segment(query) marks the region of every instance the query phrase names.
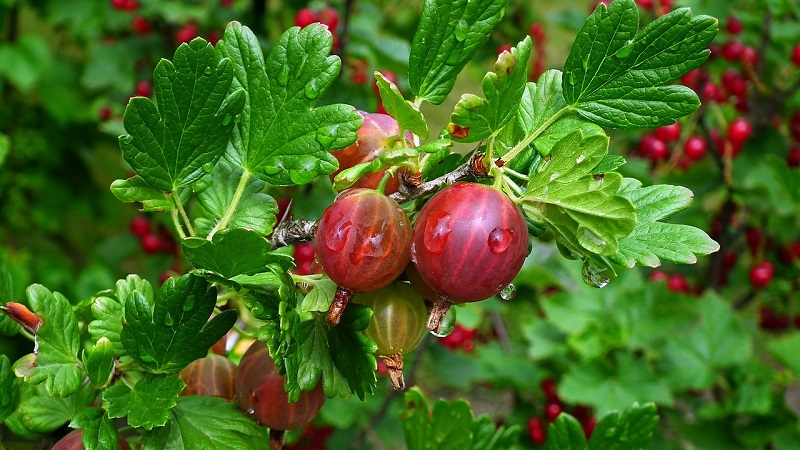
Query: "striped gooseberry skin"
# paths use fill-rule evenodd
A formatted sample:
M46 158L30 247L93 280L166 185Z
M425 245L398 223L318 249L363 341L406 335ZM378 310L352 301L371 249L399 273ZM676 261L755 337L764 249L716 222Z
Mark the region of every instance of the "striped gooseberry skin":
M319 222L315 235L315 247L316 257L324 272L341 288L357 293L378 289L387 285L401 274L410 260L409 246L411 241L412 228L406 214L397 203L375 190L360 188L343 191L332 205L327 208Z
M527 225L519 208L511 202L505 194L491 187L475 183L460 182L446 188L433 196L422 208L414 226L411 254L420 276L435 292L446 297L452 302L474 302L494 296L512 281L521 268L526 256L528 245Z
M274 363L264 342L256 340L248 349L243 356L238 367L236 378L236 399L240 409L253 418L256 422L273 430L290 430L304 426L316 416L325 402L325 396L320 382L313 391L303 392L297 401L290 403L284 387L285 377L279 374L279 370Z
M391 356L397 353L404 354L413 350L418 346L427 331L426 326L428 315L424 300L416 290L409 284L401 282L393 282L386 287L355 296L353 301L367 306L374 311L368 326L363 333L377 344L377 354L383 356Z
M180 377L186 385L180 396L197 395L219 397L229 400L233 400L235 393L235 383L236 365L226 357L215 354L211 354L203 358L194 361L181 370Z

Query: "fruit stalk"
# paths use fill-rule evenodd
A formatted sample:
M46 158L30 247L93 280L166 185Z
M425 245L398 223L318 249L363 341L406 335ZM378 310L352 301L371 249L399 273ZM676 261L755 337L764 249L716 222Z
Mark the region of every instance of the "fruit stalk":
M352 292L348 290L338 287L333 300L327 312L327 321L332 325L337 325L339 322L344 311L352 296Z
M489 177L487 168L482 163L483 154L476 152L468 161L451 172L429 181L422 183L410 184L406 182L401 183L398 192L392 194L388 197L400 204L418 198L437 191L442 186L446 184L451 184L470 177L481 178L485 178Z
M269 434L270 450L282 450L284 443L284 437L285 431L283 430L270 429Z
M452 305L452 303L446 296L438 295L430 314L427 326L429 330L438 335L441 334L442 323L445 316Z
M405 383L403 374L404 360L402 354L399 352L391 356L380 356L381 359L387 367L387 372L394 389L399 391L405 389Z

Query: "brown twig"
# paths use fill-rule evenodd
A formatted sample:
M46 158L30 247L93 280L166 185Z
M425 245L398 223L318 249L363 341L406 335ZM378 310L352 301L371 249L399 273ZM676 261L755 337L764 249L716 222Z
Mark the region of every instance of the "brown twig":
M271 239L272 247L276 248L302 242L307 242L312 240L317 228L317 222L309 221L300 219L284 222L286 223L274 232Z
M415 185L405 183L401 183L398 192L391 194L390 198L400 204L425 196L438 190L441 186L472 177L477 178L484 178L489 176L481 161L484 155L476 152L468 161L451 172L429 181Z

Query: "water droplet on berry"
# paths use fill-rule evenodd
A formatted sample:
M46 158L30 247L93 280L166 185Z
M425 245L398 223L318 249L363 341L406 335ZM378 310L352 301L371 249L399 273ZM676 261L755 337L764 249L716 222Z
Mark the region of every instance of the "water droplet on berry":
M348 236L352 227L352 223L348 220L339 222L335 225L332 232L325 241L327 247L333 251L341 251L344 247L347 241Z
M307 83L304 89L304 93L306 97L310 100L314 100L320 96L321 91L317 85L317 79L313 79Z
M503 288L499 294L500 298L505 301L510 301L516 297L517 291L515 285L512 283Z
M435 217L430 217L426 223L426 229L424 235L424 242L426 249L433 253L438 254L442 252L452 231L450 224L451 215L446 213Z
M606 273L611 269L597 267L596 265L588 260L585 260L582 269L582 279L589 287L603 288L609 283L610 277Z
M465 40L467 37L469 29L469 25L465 19L460 19L457 24L454 32L456 40L461 41Z
M457 315L456 308L450 307L442 320L441 327L439 332L430 331L431 334L435 336L440 338L448 336L454 331L456 324Z
M508 229L495 227L489 234L487 241L490 251L494 254L502 254L509 246L513 240L513 233Z

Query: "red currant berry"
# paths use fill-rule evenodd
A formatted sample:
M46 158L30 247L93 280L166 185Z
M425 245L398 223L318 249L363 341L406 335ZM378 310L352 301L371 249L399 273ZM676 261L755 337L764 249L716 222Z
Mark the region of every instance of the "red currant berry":
M106 121L110 120L112 115L112 111L110 107L106 105L104 105L100 110L98 113L98 116L101 121Z
M319 22L327 26L330 31L333 32L337 29L339 22L339 17L338 12L333 8L329 7L322 10L317 14L317 18Z
M743 29L743 25L741 21L736 16L730 15L726 23L726 28L729 33L734 34L739 34Z
M224 8L228 8L232 7L233 3L233 0L220 0L220 5Z
M743 63L747 65L753 66L758 63L759 59L759 54L757 50L751 46L744 46L741 53L740 58Z
M310 242L301 243L295 244L294 249L294 257L297 262L310 262L314 260L314 244Z
M544 28L542 24L538 22L531 24L529 31L530 35L536 39L537 43L543 43L545 39L545 32Z
M530 437L534 444L539 445L543 445L546 441L546 430L543 421L537 417L533 417L528 422L528 429Z
M790 324L790 319L785 315L776 313L771 309L767 307L762 307L759 311L759 327L766 330L775 331L780 331L786 329Z
M800 66L800 44L799 44L794 47L792 51L791 58L792 62L797 66Z
M175 41L176 45L189 42L193 39L198 36L198 30L195 24L189 23L184 26L177 31L175 35Z
M126 0L124 9L127 11L134 11L138 10L139 6L139 4L137 0Z
M707 143L702 137L698 136L693 136L688 139L684 145L684 154L691 160L698 160L704 156L707 150Z
M152 93L152 83L146 80L142 80L137 83L136 88L136 95L143 97L149 97Z
M653 270L648 277L648 280L655 282L665 282L669 279L669 275L665 272L660 270Z
M747 92L747 81L738 70L729 67L723 74L721 78L721 82L724 87L734 95L739 96L744 96Z
M151 233L151 225L150 221L147 217L143 216L137 216L132 219L130 226L130 230L136 237L143 238Z
M541 381L540 386L545 395L550 402L560 402L559 396L556 391L556 381L552 378L547 378Z
M665 142L653 135L645 135L641 140L639 146L642 155L648 159L655 162L666 158L669 154L669 150Z
M551 422L555 421L557 417L561 414L562 410L561 404L557 402L551 402L546 405L545 412L547 419Z
M208 33L206 40L214 47L217 43L222 37L222 35L218 32L219 31L213 30Z
M670 291L678 293L685 293L689 292L689 287L688 283L686 279L683 275L679 274L668 275L667 283L667 287Z
M740 41L734 39L724 44L721 49L721 53L724 58L729 61L735 61L739 59L742 53L744 46Z
M635 0L636 4L643 9L649 10L653 8L654 5L653 0Z
M752 132L752 127L748 120L744 118L736 118L730 123L728 131L728 136L731 142L740 144L746 141L750 136Z
M597 424L597 420L593 417L589 417L584 421L582 423L582 428L586 437L588 440L591 436Z
M794 168L800 167L800 145L793 145L789 150L786 157L786 162L789 167Z
M294 24L299 27L303 28L309 25L318 21L316 15L312 9L308 8L304 8L299 10L296 14L294 18Z
M750 281L753 286L757 288L762 288L768 285L772 280L774 273L774 266L768 261L762 261L762 262L752 267L749 274Z
M162 246L162 242L159 236L153 234L149 234L143 237L142 237L140 242L143 250L147 253L155 253L161 250Z
M497 48L496 53L499 55L503 53L504 52L511 52L512 47L509 43L504 43Z
M679 123L675 122L673 124L657 128L655 131L655 136L665 142L669 142L674 141L679 139L681 131L681 127Z
M706 101L721 103L725 101L725 96L721 89L714 83L708 80L703 86L702 91L702 98Z
M122 11L126 9L127 1L128 0L111 0L111 4L113 9Z
M149 21L143 17L137 16L132 19L132 27L135 32L139 35L143 36L148 35L151 31L151 27Z

